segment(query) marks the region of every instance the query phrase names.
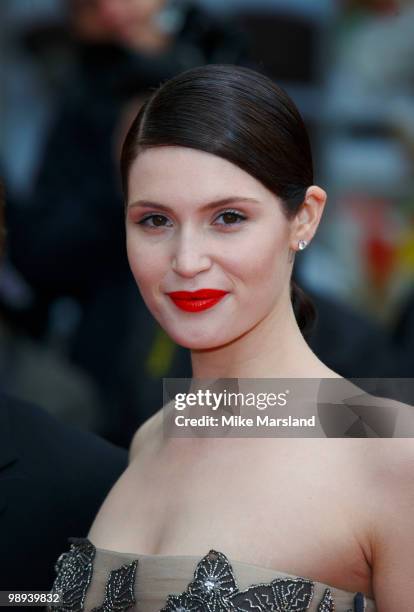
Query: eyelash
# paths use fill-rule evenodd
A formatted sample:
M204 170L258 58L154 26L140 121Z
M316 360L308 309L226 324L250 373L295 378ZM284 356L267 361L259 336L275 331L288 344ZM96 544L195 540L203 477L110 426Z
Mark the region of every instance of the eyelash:
M233 226L238 225L247 219L247 217L241 213L236 210L232 209L226 209L220 213L217 217L218 218L226 214L231 214L237 217L238 221L234 223L223 223L217 224L223 227L229 227ZM153 213L146 216L138 222L138 224L148 228L155 229L163 228L169 226L163 225L156 226L154 225L150 225L146 223L149 219L156 217L167 219L163 214Z

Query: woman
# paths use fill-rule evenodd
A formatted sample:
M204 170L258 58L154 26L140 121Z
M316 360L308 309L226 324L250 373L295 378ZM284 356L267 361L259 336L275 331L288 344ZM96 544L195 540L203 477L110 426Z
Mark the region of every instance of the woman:
M63 595L64 609L135 610L216 610L409 611L412 597L414 537L410 516L414 497L411 444L351 439L176 438L164 436L161 410L137 431L130 449L130 465L112 489L85 539L73 539L70 551L59 557L54 591ZM296 252L309 245L316 231L327 199L324 191L313 184L311 151L303 121L288 96L267 78L248 69L211 65L188 71L161 86L140 110L125 140L122 156L122 172L126 203L127 248L130 265L147 307L173 340L190 349L194 378L341 378L312 354L302 334L309 322L309 306L290 279ZM392 527L398 515L399 529Z

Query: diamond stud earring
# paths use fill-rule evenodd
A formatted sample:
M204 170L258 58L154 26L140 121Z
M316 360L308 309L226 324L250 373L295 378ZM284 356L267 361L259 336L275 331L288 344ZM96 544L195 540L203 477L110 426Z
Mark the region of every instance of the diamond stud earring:
M306 247L308 243L304 240L300 240L298 243L298 249L300 250L304 250Z

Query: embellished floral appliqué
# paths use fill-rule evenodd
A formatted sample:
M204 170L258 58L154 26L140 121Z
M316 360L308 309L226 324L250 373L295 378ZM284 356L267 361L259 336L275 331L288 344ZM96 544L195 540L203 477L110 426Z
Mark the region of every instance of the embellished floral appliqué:
M328 587L325 591L323 598L318 607L318 608L317 612L335 612L335 604L331 592L329 588Z
M308 610L314 593L314 583L304 578L277 578L269 583L254 585L242 591L238 589L237 583L231 566L224 554L211 550L198 564L195 571L193 580L181 595L170 595L162 612L222 612L226 611L245 612L251 611L260 612L300 612ZM335 608L320 608L320 612L327 612ZM328 597L325 592L324 601L328 605Z
M51 612L83 612L87 591L92 579L94 558L96 553L96 547L86 538L68 538L71 543L70 550L60 555L55 565L57 575L51 592L59 594L59 603L50 605L47 609ZM105 587L105 598L101 606L94 608L92 612L123 612L136 605L134 590L138 560L134 560L129 564L124 564L119 568L111 571Z
M212 550L196 566L193 579L183 593L169 595L164 606L160 612L300 612L308 610L314 596L314 581L301 577L292 577L276 578L270 582L253 585L240 591L231 565L223 553ZM86 538L69 538L70 550L60 555L55 565L57 576L51 591L60 595L60 602L46 608L51 612L83 612L86 594L92 578L96 547ZM123 612L131 608L138 610L134 593L138 564L138 559L111 571L106 583L104 600L100 606L93 608L92 612ZM341 612L336 609L331 589L326 588L322 599L317 608L317 612ZM366 601L363 593L355 593L352 610L346 612L366 612Z
M52 588L52 592L59 595L60 603L56 604L51 604L48 608L50 611L59 609L70 612L76 612L83 609L87 589L91 581L93 570L93 561L95 556L96 550L94 546L88 539L78 538L68 538L71 543L70 550L60 555L55 565L55 570L57 575Z
M135 605L135 601L134 588L136 572L138 561L135 560L129 564L125 564L118 569L110 571L110 576L107 582L105 600L101 606L93 608L92 612L101 612L124 611Z

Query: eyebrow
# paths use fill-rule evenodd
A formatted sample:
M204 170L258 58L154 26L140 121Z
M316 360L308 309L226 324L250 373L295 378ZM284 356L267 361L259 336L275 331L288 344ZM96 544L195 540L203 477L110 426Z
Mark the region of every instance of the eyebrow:
M222 198L209 202L199 208L203 211L213 209L220 206L232 204L237 203L259 203L259 201L253 198L250 198L238 196L228 196L230 197ZM138 200L128 205L128 208L136 207L149 208L154 208L168 212L173 212L173 208L169 206L159 203L146 200Z

